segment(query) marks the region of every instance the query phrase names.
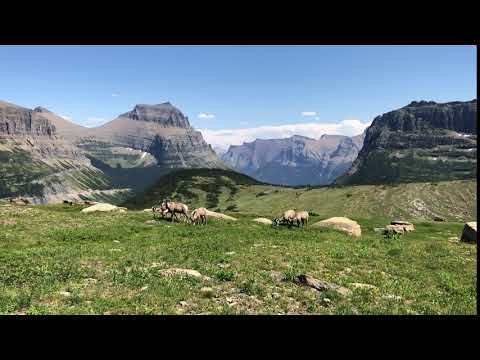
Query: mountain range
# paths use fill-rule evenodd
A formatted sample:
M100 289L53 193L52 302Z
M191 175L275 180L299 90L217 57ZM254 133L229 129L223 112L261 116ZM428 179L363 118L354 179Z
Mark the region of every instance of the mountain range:
M42 107L30 109L0 100L0 198L22 196L35 203L59 202L63 200L91 199L118 203L137 195L154 184L158 187L162 176L176 169L233 169L263 182L285 185L370 184L467 179L476 177L477 113L476 100L464 102L437 103L430 101L415 101L401 108L376 117L369 128L359 136L324 135L317 139L296 135L289 138L260 140L232 146L220 156L204 140L202 134L191 126L187 117L177 108L168 102L156 105L140 104L109 122L96 128L87 128L69 121Z
M275 184L296 186L297 185L324 185L329 184L349 169L363 145L364 134L351 137L326 134L317 139L297 135L282 139L260 139L237 146L233 144L221 158L224 162L235 170L248 175L260 181Z
M76 199L91 197L113 197L141 190L157 180L159 176L173 169L198 167L203 168L226 168L212 149L204 140L201 134L190 126L188 119L182 112L168 102L157 105L136 105L134 109L97 128L86 128L71 122L42 107L31 109L0 101L0 167L2 174L0 181L0 197L23 195L33 202L55 202L65 198Z

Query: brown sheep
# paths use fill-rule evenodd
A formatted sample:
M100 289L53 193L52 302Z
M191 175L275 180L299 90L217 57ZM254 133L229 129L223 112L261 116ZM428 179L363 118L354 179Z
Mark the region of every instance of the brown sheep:
M196 224L200 221L201 224L207 224L207 209L203 207L193 210L190 220L194 226Z
M309 215L308 211L298 211L300 212L296 212L295 218L294 220L297 224L298 227L300 227L300 223L303 226L308 224L309 216Z
M177 218L177 213L184 215L186 221L187 218L188 220L188 206L182 203L178 203L170 201L171 200L166 199L162 204L162 208L164 204L165 204L167 211L163 213L166 214L167 212L171 214L172 223L174 221L174 217Z

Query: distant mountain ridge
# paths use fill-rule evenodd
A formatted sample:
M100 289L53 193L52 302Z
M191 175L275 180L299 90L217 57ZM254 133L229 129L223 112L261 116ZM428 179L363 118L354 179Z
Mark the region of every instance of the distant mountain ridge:
M232 145L225 154L221 157L224 162L235 170L248 175L260 181L276 184L287 185L323 185L331 183L337 177L347 171L356 157L362 146L364 134L352 138L340 135L322 135L318 140L298 135L282 139L259 139L239 145Z
M431 101L413 102L401 108L376 117L366 132L364 145L352 167L345 175L337 179L338 184L376 184L390 182L438 181L475 178L477 171L477 163L476 159L477 149L477 104L476 100L464 102L457 101L446 103L438 103Z

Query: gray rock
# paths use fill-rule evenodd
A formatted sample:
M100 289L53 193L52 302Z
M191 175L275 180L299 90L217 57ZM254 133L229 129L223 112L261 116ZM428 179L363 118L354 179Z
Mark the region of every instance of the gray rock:
M465 224L460 241L464 242L473 243L477 243L477 222L469 222Z

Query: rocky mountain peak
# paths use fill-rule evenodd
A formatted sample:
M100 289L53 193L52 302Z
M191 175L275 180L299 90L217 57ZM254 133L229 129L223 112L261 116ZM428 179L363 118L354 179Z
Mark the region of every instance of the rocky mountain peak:
M45 113L45 112L49 113L51 112L47 109L43 107L39 106L37 107L36 107L32 110L35 112L41 113Z
M413 101L405 107L419 107L429 105L436 105L437 103L433 101L426 101L423 100L419 101Z
M132 111L120 115L128 118L139 121L153 122L161 125L165 127L191 128L187 117L177 108L169 102L154 105L142 104L137 104Z

